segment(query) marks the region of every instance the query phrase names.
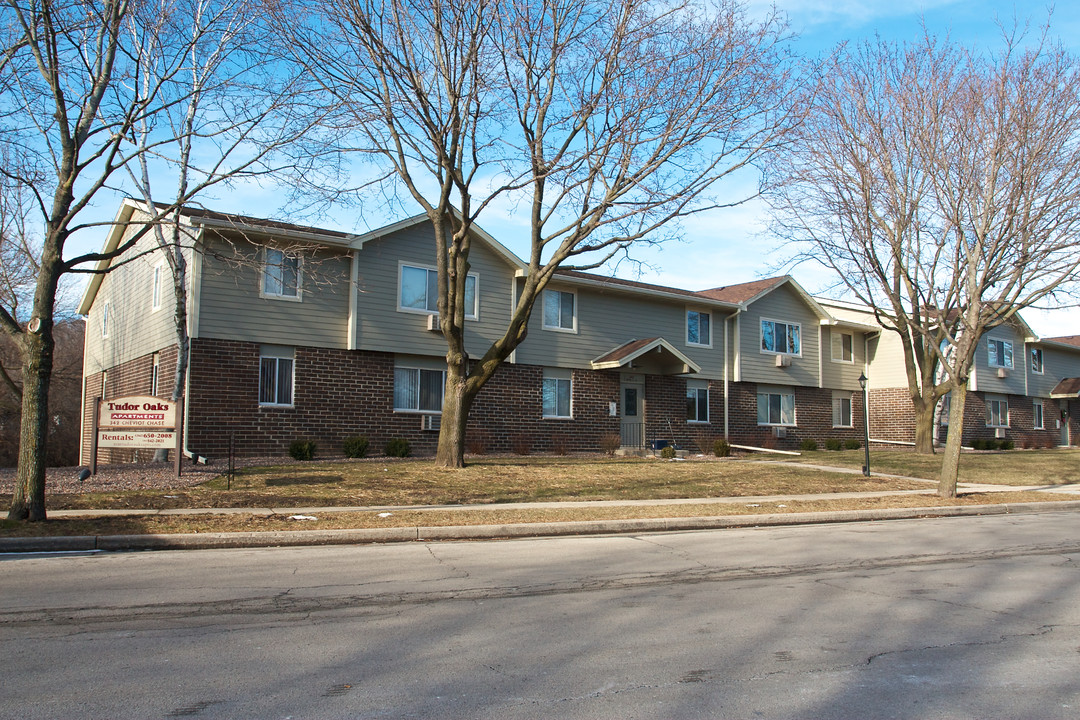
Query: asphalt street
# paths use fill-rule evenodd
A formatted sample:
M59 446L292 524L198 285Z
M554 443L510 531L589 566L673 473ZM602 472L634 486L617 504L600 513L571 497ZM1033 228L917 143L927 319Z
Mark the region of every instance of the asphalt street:
M676 533L499 541L43 556L4 556L0 566L0 657L4 657L1 718L757 718L1074 718L1080 715L1080 542L1075 511L1014 516L968 517Z

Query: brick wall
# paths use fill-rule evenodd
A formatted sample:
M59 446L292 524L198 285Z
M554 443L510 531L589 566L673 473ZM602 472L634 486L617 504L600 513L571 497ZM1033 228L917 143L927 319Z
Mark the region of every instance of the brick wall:
M887 389L869 389L870 421L870 438L897 442L915 443L915 415L910 393L905 388L891 388Z
M863 398L861 392L852 392L852 428L833 427L832 405L833 390L825 388L794 387L796 426L785 428L786 438L777 438L771 426L760 426L757 422L757 383L731 383L730 388L730 434L732 443L783 449L797 449L804 440L813 439L821 449L829 439L847 440L856 438L861 444L864 434Z
M1005 439L1012 440L1017 447L1045 447L1059 445L1061 433L1056 421L1060 418L1060 408L1059 401L1044 399L1043 430L1034 430L1034 399L1026 396L1009 395L1004 397L1008 400L1009 410L1009 427L1004 428ZM966 397L962 441L965 446L969 446L974 439L994 439L996 435L996 428L986 426L986 398L983 392L969 392ZM939 436L944 440L947 432L942 431Z

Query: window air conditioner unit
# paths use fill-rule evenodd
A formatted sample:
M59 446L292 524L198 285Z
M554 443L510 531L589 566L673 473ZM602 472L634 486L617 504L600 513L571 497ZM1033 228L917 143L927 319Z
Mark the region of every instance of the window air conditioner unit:
M1009 375L1007 369L1002 367L997 369L997 378L1005 378Z
M439 431L441 426L441 415L422 415L421 429L425 431Z
M1002 427L997 427L999 428L995 428L995 438L1000 439L1004 439L1006 436L1006 429Z
M775 358L775 367L790 367L791 363L791 357L784 355L777 355Z
M785 427L773 426L773 433L776 438L787 438L787 428Z
M427 315L427 330L432 331L440 331L439 321L439 317L438 313L433 315Z

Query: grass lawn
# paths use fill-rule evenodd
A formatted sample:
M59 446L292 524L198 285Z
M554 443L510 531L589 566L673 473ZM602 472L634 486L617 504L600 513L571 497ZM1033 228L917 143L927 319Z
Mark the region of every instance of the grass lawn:
M965 452L961 455L959 482L1036 486L1080 483L1080 449L1052 449L1048 450L1024 450L981 452ZM870 461L872 471L935 480L940 473L943 452L932 455L921 455L905 450L872 450ZM865 453L861 450L837 451L820 450L796 456L756 455L755 460L775 460L853 468L862 468Z

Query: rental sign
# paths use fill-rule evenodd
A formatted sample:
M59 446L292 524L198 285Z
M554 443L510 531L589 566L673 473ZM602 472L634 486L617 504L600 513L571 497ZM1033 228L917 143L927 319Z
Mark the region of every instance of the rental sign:
M182 441L181 421L183 400L174 401L148 396L127 396L105 400L97 397L91 453L91 472L96 474L98 448L173 449L176 473L179 478Z

